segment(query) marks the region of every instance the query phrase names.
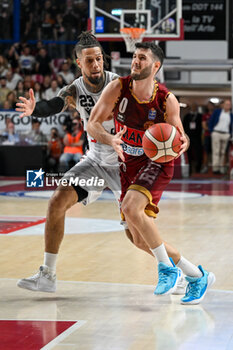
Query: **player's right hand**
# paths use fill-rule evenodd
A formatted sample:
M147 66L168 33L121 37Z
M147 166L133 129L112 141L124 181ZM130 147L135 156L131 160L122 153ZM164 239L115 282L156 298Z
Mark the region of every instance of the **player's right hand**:
M116 152L123 162L125 161L125 158L123 154L123 150L121 145L123 144L122 137L125 132L126 132L127 128L128 127L124 126L123 129L116 134L112 137L112 146Z
M22 118L26 116L30 116L32 114L36 104L36 102L33 90L31 89L30 88L29 93L30 98L28 99L25 98L21 96L18 98L22 101L18 103L15 105L19 108L16 108L16 111L21 112L23 113L20 116L20 118Z

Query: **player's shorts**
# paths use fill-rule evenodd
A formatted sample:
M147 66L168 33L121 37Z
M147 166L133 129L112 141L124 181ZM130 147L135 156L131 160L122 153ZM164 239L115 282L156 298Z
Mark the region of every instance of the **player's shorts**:
M155 218L159 211L158 204L164 190L171 180L173 176L174 170L174 163L173 161L166 163L160 164L153 162L148 158L141 162L132 162L132 164L121 164L121 185L122 191L120 200L121 204L128 190L135 190L140 192L144 194L148 198L149 202L145 209L145 212L147 215ZM124 220L123 214L122 219Z
M68 184L73 186L76 189L81 187L83 189L87 192L87 196L80 201L85 205L86 205L95 201L100 197L102 193L105 188L109 188L113 193L115 197L118 204L120 199L121 189L119 169L119 165L113 166L101 166L93 160L86 156L84 156L82 160L79 162L67 172L65 174L62 178L67 180Z

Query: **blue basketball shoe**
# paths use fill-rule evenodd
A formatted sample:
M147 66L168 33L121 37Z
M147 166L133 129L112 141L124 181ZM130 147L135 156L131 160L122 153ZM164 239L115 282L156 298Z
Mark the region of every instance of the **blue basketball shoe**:
M185 277L188 282L185 295L181 300L181 304L190 304L195 305L193 304L198 304L203 300L208 288L212 285L213 285L216 279L214 274L212 272L208 272L203 269L200 265L198 267L202 273L204 275L203 276L199 278L195 277L191 277L187 276Z
M175 265L171 258L170 259L173 265L172 267L171 267L162 262L161 261L158 265L158 283L154 292L155 295L164 295L171 294L176 290L179 279L180 273L180 269L177 267Z

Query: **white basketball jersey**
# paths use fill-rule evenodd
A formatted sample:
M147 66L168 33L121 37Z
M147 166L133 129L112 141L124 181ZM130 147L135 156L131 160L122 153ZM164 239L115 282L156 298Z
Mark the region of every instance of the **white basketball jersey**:
M103 89L97 93L90 92L86 87L84 83L83 77L79 77L79 78L73 81L72 85L75 85L77 93L76 107L84 123L84 130L86 130L87 123L91 113L92 109L97 102L105 86L111 81L117 78L119 76L109 71L105 71L105 83ZM110 145L102 144L93 139L90 135L87 134L89 146L89 150L87 154L88 157L95 160L98 164L102 166L109 165L118 165L117 157L116 153ZM103 122L103 126L107 132L111 134L115 134L114 118L110 120Z

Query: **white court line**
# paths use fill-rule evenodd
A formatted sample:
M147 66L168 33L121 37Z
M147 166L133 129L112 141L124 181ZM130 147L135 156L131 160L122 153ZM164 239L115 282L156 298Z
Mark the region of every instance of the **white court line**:
M127 286L144 287L156 287L153 285L138 284L124 283L120 283L102 282L97 282L79 281L69 281L60 280L56 281L60 284L61 283L69 284L67 283L76 284L91 284L98 285L103 284L101 285L106 285ZM212 289L213 288L209 289L215 292L232 293L233 293L233 291L231 290L224 290ZM18 279L14 278L0 278L0 280L18 281ZM53 293L54 297L56 294L57 293Z
M66 338L75 331L87 322L88 321L82 320L80 320L70 327L65 331L55 338L49 343L39 350L48 350L52 349L55 345L57 345L63 340ZM63 322L65 322L64 320Z

